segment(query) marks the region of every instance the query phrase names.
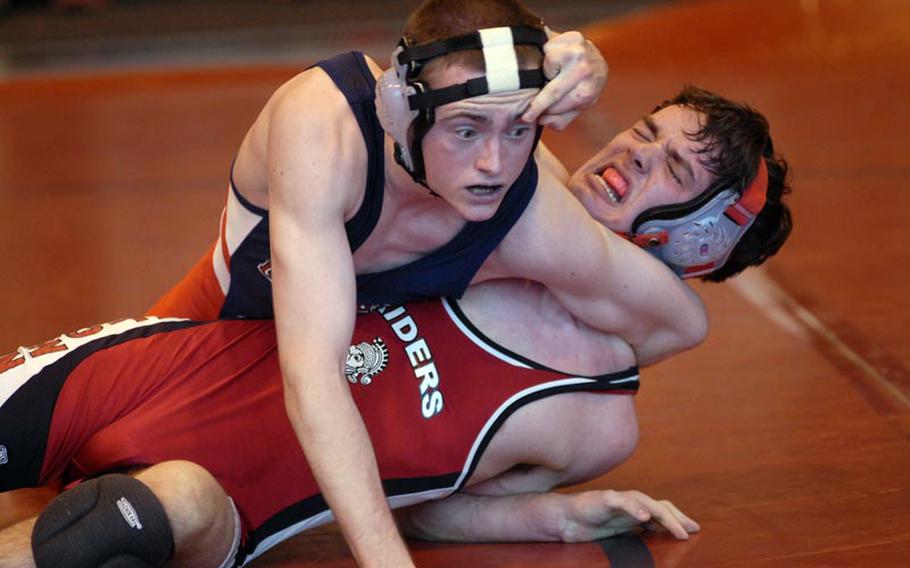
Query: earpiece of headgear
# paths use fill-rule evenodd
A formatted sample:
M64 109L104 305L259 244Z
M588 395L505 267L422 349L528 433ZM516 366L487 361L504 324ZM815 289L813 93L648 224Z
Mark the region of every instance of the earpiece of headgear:
M683 279L705 275L723 266L742 237L750 227L765 204L768 184L768 171L764 158L760 158L757 173L741 193L732 187L704 194L685 203L651 208L641 213L633 223L631 233L628 238L652 254L667 265Z
M396 143L396 160L409 172L414 171L414 161L411 155L408 134L411 125L419 113L415 110L411 110L408 103L408 98L419 90L423 90L423 85L415 86L416 81L408 81L408 65L400 63L398 57L409 45L407 38L402 37L392 54L390 66L377 80L376 89L376 102L377 116L384 131L388 133Z
M544 30L526 26L512 26L486 29L414 46L407 38L402 38L392 55L390 67L377 79L376 92L377 115L383 128L396 142L395 160L418 182L425 185L425 171L421 146L423 137L435 121L435 107L473 97L528 88L541 88L547 83L542 68L519 69L515 45L533 45L542 51L547 38ZM423 65L434 58L453 52L468 49L482 50L485 66L484 74L467 82L432 90L417 78Z

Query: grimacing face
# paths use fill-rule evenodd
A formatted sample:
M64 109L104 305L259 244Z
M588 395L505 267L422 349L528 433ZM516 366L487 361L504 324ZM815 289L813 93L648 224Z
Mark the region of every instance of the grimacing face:
M484 221L494 215L509 188L519 176L530 155L534 141L536 125L523 122L519 119L539 89L523 89L518 91L474 97L437 107L435 122L424 137L422 146L427 185L454 208L468 221ZM437 75L440 86L462 83L481 74L461 66L453 65L443 70Z
M676 105L670 105L637 121L632 127L618 134L600 151L574 173L569 182L568 187L594 218L614 231L628 232L637 216L644 211L656 206L681 203L696 197L708 188L713 177L700 161L705 157L697 153L703 143L690 140L686 134L698 132L701 115L693 109Z

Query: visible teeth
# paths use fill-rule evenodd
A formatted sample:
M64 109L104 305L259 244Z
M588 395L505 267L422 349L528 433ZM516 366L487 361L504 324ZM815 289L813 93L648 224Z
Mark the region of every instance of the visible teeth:
M479 195L487 195L493 193L498 190L499 186L472 186L468 188L472 193Z
M625 196L629 188L628 183L621 173L613 167L611 166L603 170L600 175L610 186L615 191L621 200Z
M592 177L594 177L600 185L609 199L614 203L619 203L620 199L619 195L612 189L602 177L596 175Z

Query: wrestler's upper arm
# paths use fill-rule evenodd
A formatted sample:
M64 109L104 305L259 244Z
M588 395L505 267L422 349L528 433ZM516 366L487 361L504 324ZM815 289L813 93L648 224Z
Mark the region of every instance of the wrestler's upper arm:
M314 68L299 76L293 83L282 88L269 103L268 153L269 207L293 207L297 219L308 221L312 216L325 212L334 215L347 209L357 194L356 189L363 187L363 180L359 178L362 170L357 164L366 162L366 150L356 122L344 96L321 68Z
M543 283L570 313L593 328L622 337L633 347L641 365L648 364L699 343L708 329L703 306L695 294L663 265L647 254L594 221L580 204L549 171L542 169L537 193L525 214L501 246L496 258L504 266L503 273L527 278Z
M539 166L546 169L558 180L563 184L567 184L570 178L570 174L559 160L549 149L545 144L540 143L535 154L536 159Z
M270 112L268 145L269 215L273 278L273 292L281 360L284 366L293 360L305 365L304 351L328 364L342 357L352 331L354 300L354 272L344 229L345 214L355 206L365 178L366 152L362 137L344 97L321 69L314 68L299 78L299 83L277 95ZM329 306L334 310L327 319L318 315Z

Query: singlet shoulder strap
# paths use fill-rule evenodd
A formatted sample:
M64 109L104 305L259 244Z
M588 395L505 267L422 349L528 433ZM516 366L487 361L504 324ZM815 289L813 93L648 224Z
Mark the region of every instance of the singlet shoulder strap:
M376 115L375 98L375 88L376 82L362 52L348 52L317 63L318 67L325 71L345 97L359 126L366 146L368 158L367 178L363 203L355 215L346 224L346 231L352 252L361 246L375 227L381 213L385 177L384 170L384 133Z
M518 178L510 188L493 217L489 220L477 222L468 222L455 238L433 254L443 257L452 256L464 259L461 268L463 276L452 295L460 297L484 262L499 245L526 210L536 191L538 183L538 171L536 162L532 154Z

